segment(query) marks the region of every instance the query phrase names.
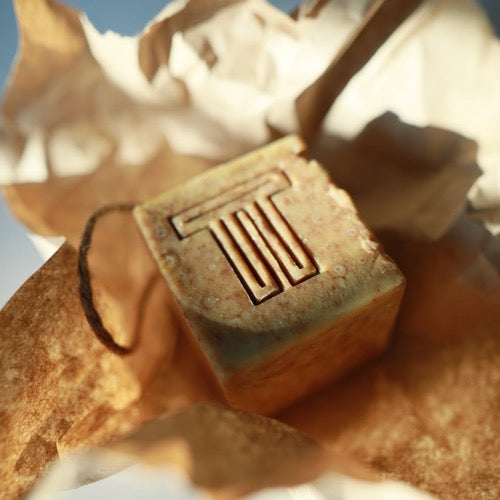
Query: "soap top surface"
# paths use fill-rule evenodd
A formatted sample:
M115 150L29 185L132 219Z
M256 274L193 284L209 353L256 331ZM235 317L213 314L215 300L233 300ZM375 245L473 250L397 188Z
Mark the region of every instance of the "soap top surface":
M361 220L348 194L334 185L321 166L300 156L304 147L300 137L290 136L215 168L136 208L135 215L156 260L192 331L219 375L223 376L256 361L264 355L296 341L302 336L327 329L330 324L366 305L403 284L405 280L398 268L385 253L371 232Z

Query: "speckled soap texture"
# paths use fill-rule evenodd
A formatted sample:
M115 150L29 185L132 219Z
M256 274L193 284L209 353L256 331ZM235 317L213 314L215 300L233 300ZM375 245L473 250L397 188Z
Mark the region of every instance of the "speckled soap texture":
M182 322L219 384L229 404L235 407L266 414L274 413L311 392L327 384L381 352L387 343L404 290L404 277L360 219L348 194L334 185L319 164L300 157L305 145L298 136L289 136L214 169L136 208L135 216L149 246L177 302Z

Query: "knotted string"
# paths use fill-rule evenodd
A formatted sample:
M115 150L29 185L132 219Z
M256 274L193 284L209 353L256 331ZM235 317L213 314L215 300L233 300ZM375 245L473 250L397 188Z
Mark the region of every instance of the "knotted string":
M117 343L111 334L104 325L102 319L95 306L88 260L88 253L92 244L92 236L97 220L111 212L131 212L136 204L116 204L102 207L92 214L86 224L82 237L79 249L78 264L78 273L80 281L79 293L82 306L88 322L100 342L112 351L120 355L126 355L132 353L137 345L139 336L138 333L143 320L145 305L158 275L156 272L148 281L140 300L136 324L134 340L132 344L128 346L124 346Z

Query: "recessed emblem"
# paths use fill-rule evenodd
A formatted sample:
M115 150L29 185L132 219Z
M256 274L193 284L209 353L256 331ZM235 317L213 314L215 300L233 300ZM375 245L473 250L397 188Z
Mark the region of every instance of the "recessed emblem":
M291 187L291 182L283 171L276 169L236 184L206 199L171 217L171 222L179 238L184 239L202 230L209 230L254 304L259 304L288 288L296 285L315 275L319 272L314 260L296 233L274 203L272 197L278 193Z

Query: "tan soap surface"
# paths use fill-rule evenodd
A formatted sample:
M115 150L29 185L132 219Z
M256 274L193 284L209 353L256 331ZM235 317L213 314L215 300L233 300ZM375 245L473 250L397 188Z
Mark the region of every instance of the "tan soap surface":
M404 288L404 278L394 263L385 255L372 234L359 218L347 193L333 185L326 173L317 162L302 159L303 142L296 136L290 136L218 167L136 208L135 215L151 250L179 306L179 314L187 332L192 337L232 406L262 413L273 413L312 391L341 376L360 363L377 355L384 347L395 319Z

